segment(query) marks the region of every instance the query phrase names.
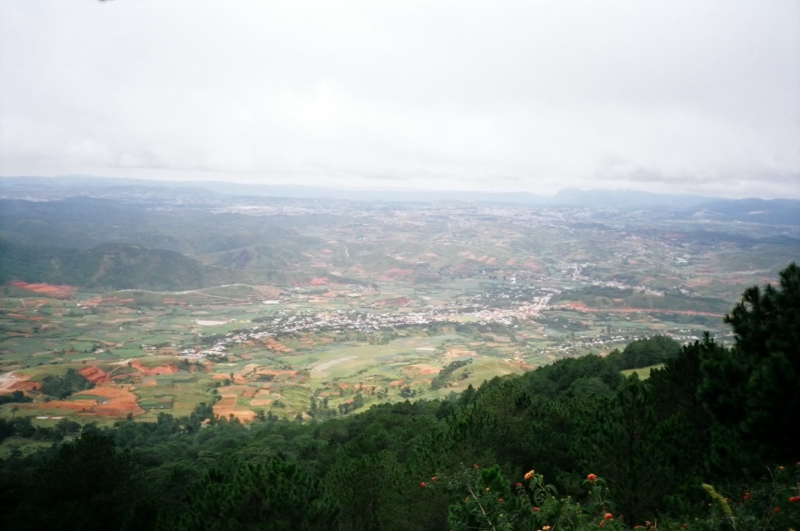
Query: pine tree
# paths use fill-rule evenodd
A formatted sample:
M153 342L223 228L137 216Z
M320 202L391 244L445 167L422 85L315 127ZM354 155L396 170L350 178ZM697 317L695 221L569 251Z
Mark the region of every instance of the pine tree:
M633 521L638 521L652 514L672 485L671 476L673 469L670 464L673 451L664 443L663 434L665 429L658 419L652 393L647 384L633 375L622 384L613 397L603 399L594 417L582 419L582 439L576 450L582 453L584 468L605 478L614 492L613 500L616 504L616 510L623 513Z
M720 426L716 429L715 447L729 458L738 457L734 462L729 462L728 466L757 466L762 463L795 462L800 456L800 326L800 267L793 263L781 272L779 287L767 286L762 290L755 286L745 290L741 301L724 320L733 327L736 344L732 350L717 349L708 353L700 365L705 377L699 394ZM734 443L741 447L736 451L724 448Z
M175 529L218 531L248 530L271 531L324 531L338 529L338 509L326 493L320 480L307 474L296 464L279 459L274 459L266 464L241 464L228 474L213 470L197 485L192 488L189 494L190 509L184 513Z

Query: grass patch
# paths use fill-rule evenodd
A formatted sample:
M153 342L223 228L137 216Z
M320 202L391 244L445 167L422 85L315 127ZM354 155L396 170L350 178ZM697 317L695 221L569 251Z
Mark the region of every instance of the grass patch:
M627 377L633 374L637 374L640 380L644 380L649 378L650 374L653 369L660 369L665 365L663 364L659 364L643 368L624 370L620 372Z

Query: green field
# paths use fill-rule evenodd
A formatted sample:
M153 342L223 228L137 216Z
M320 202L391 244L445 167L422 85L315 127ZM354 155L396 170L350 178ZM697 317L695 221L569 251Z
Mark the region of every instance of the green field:
M103 386L127 386L144 413L136 418L153 421L159 413L188 414L199 404L225 399L236 408L267 411L285 418L307 413L313 399L335 409L356 399L368 404L448 395L497 376L515 374L568 357L607 353L641 338L665 333L682 343L696 341L707 329L723 343L732 339L722 319L744 287L769 280L798 250L782 238L788 228L674 219L646 219L634 213L586 210L550 211L508 206L501 208L477 205L406 205L394 211L345 206L338 216L282 216L286 226L276 231L264 224L265 218L234 215L212 225L196 211L166 211L158 225L139 225L131 237L141 238L142 248L115 243L116 270L96 269L110 253L52 250L47 260L34 261L44 279L55 261L69 258L82 267L59 273L81 279L79 291L60 299L8 283L0 287L0 374L12 373L32 383L64 375L68 369L85 370ZM271 332L273 343L249 336L258 327L267 327L276 319L329 317L343 312L398 317L430 312L447 315L447 323L328 328ZM15 229L21 238L31 231L46 244L62 227L52 225L42 233L35 218ZM440 371L455 361L469 359L470 363L430 387ZM66 242L89 230L106 230L74 220ZM37 393L30 413L58 414ZM172 242L176 255L146 248L146 242ZM21 265L9 247L9 272ZM11 416L10 407L2 406L0 415ZM190 271L201 272L202 281L190 276ZM72 410L62 414L85 419ZM132 269L133 257L144 265ZM119 223L122 234L132 228ZM636 372L646 378L648 368Z
M628 376L635 374L641 379L645 379L649 378L651 370L663 368L664 364L658 364L651 366L647 367L638 369L633 369L625 370L621 371L623 375Z

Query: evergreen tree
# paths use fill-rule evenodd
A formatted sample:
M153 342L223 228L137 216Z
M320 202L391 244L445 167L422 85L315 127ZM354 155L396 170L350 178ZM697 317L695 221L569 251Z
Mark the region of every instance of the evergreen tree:
M280 459L274 459L266 464L241 464L228 474L216 470L209 472L205 478L189 492L189 507L176 526L167 526L182 530L226 531L243 530L276 531L322 531L338 529L337 509L326 493L320 480L307 474L296 464Z
M780 282L778 288L768 285L762 290L755 286L745 290L741 301L725 319L733 328L736 344L733 349L711 349L701 363L704 379L699 393L718 423L714 445L720 456L735 457L727 466L737 465L753 467L765 462L770 463L796 461L800 455L800 326L800 267L793 263L780 273ZM729 448L735 444L739 449Z
M612 398L603 399L594 417L585 417L581 420L583 436L577 450L582 454L583 468L606 478L613 491L617 510L637 522L652 514L672 485L670 459L675 451L663 445L662 434L651 389L634 374L623 383Z
M126 529L139 528L133 518L138 509L136 503L144 489L142 470L127 451L118 451L112 439L91 432L84 434L73 442L65 443L54 456L46 460L38 467L30 481L23 489L17 506L10 519L13 529L91 530ZM144 515L140 514L137 518L140 522Z

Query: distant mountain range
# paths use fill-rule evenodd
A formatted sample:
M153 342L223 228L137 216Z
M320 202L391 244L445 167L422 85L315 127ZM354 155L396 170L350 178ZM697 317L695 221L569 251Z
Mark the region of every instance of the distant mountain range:
M605 208L620 210L668 210L677 218L748 222L788 225L800 225L800 200L788 199L743 199L735 200L693 195L659 194L641 191L596 189L592 190L564 189L551 197L541 196L525 192L494 192L423 190L374 190L340 189L286 185L247 184L210 181L164 181L72 175L56 177L0 177L0 197L23 199L36 198L47 199L49 193L54 199L78 195L98 197L156 200L178 199L182 202L212 203L238 197L264 197L377 202L472 202L522 204L535 206Z
M710 219L724 221L732 221L749 222L779 225L800 225L800 201L783 199L766 200L760 199L743 199L739 200L716 200L696 205L685 212L694 219Z

